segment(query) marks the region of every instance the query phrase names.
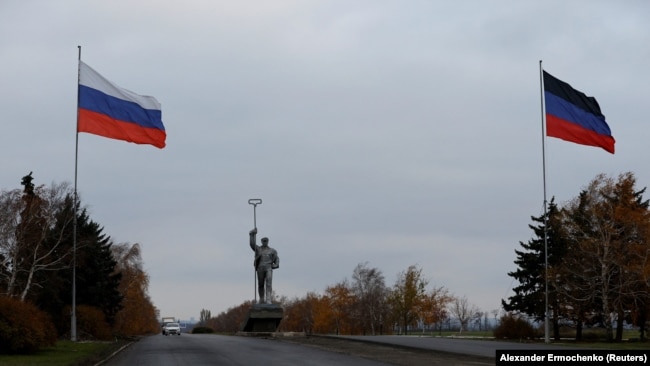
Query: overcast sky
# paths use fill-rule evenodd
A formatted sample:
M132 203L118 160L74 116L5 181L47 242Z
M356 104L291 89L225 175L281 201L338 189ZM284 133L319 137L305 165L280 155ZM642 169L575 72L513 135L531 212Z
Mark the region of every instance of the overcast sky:
M139 243L150 280L149 294L162 316L198 319L201 308L215 315L254 297L253 253L248 246L248 232L253 226L253 209L248 198L263 198L257 209L257 227L279 253L281 266L274 274L274 291L292 299L351 277L354 266L363 262L382 271L389 287L409 265L418 265L432 285L445 287L484 310L500 309L500 300L512 295L515 249L533 237L530 217L543 214L542 133L539 60L548 72L598 100L616 141L616 154L551 138L546 139L546 193L560 204L575 197L599 172L615 177L624 172L634 172L640 189L650 184L647 141L650 131L647 109L650 96L650 1L382 1L283 1L134 1L44 1L4 0L0 3L0 163L0 190L22 189L20 178L32 170L36 185L74 181L78 45L82 46L81 59L112 82L140 94L151 95L161 101L168 146L162 150L83 133L78 136L78 191L91 216L115 242Z

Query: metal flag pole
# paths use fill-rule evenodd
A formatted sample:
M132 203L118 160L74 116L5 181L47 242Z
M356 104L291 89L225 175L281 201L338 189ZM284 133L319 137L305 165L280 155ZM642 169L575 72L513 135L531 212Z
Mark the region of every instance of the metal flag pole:
M547 209L546 177L545 156L545 124L544 101L544 92L543 75L542 60L539 61L540 75L540 93L541 111L542 133L542 151L543 173L543 190L544 218L544 251L545 269L544 273L545 279L545 315L544 317L545 321L544 325L545 335L545 343L550 343L549 326L548 282L548 258L547 235L548 226Z
M251 206L252 204L254 208L254 227L255 231L257 229L256 224L256 207L257 205L262 203L262 199L249 199L248 202ZM254 269L254 303L257 303L257 272L255 266Z
M79 112L79 89L80 73L81 51L81 46L78 46L78 73L77 96L77 121L75 129L75 158L74 181L73 208L73 253L72 276L72 293L71 316L71 341L75 343L77 339L76 328L76 255L77 233L77 207L78 203L77 184L78 156L78 134Z

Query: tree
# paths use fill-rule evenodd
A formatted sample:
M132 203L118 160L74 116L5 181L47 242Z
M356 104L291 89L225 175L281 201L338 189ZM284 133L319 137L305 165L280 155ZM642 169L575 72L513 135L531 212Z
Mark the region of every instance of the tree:
M113 244L110 238L103 233L103 228L97 223L91 220L86 209L81 209L77 216L76 274L76 304L93 306L101 310L110 326L114 326L116 315L122 307L122 296L119 290L122 273L117 270L117 262L113 256L111 248ZM60 290L63 299L69 299L66 305L71 305L72 293L72 268L66 268L65 270L59 271L55 274L63 285ZM64 236L73 238L71 227L69 232ZM61 326L69 325L68 319L64 319Z
M517 270L508 272L508 276L512 277L518 281L519 285L513 288L515 294L509 297L507 302L502 300L502 308L508 312L520 312L532 317L537 321L545 320L546 296L548 296L549 309L553 311L554 339L559 340L559 328L560 306L556 287L561 285L547 277L547 259L548 261L548 269L552 270L558 264L566 250L566 241L559 219L559 210L552 197L545 215L537 217L531 216L531 220L537 225L530 224L529 228L534 231L535 237L526 243L520 241L521 250L515 250L517 257L514 263L518 266ZM549 287L547 293L547 278Z
M650 268L650 213L648 209L650 201L642 199L646 189L635 190L636 179L632 173L627 173L619 175L618 180L614 182L613 195L608 198L615 208L613 216L617 233L615 238L619 253L615 258L618 270L613 290L617 292L619 296L614 296L613 303L617 317L617 323L615 341L622 341L624 320L631 322L627 317L626 313L643 309L649 298L650 283L647 279L647 274Z
M321 305L322 301L322 297L313 292L308 292L304 298L296 298L291 301L282 301L285 312L284 318L279 327L285 331L297 331L309 334L313 332L322 333L328 333L332 328L332 319L329 307Z
M369 268L367 262L362 264L358 264L353 272L351 288L356 300L356 315L360 321L364 334L368 328L373 336L376 334L376 330L380 328L382 324L382 309L384 306L386 295L386 288L382 272L376 268Z
M339 329L337 326L338 319L333 315L333 310L331 306L332 300L326 296L320 295L309 291L305 299L305 305L306 309L304 311L306 317L308 313L310 317L304 321L311 321L312 328L310 329L310 333L328 334Z
M78 220L78 231L81 245L78 251L77 260L78 267L77 272L78 278L77 283L78 287L77 298L80 303L95 306L102 309L110 325L114 323L115 316L121 307L122 296L119 291L122 274L116 270L117 263L112 254L111 248L113 244L110 237L103 235L103 229L99 224L90 220L84 211Z
M116 262L115 271L121 275L120 281L118 289L122 298L121 309L116 313L115 320L114 331L119 334L126 335L140 335L154 333L158 332L159 327L156 309L151 300L148 294L149 276L143 269L143 263L141 255L141 248L139 244L120 243L111 247L111 252ZM208 320L210 316L208 310L207 316ZM202 316L206 315L202 312Z
M230 308L223 312L222 312L216 317L211 318L208 322L207 326L212 328L217 332L227 332L234 333L240 330L240 326L246 318L252 306L252 301L249 300L244 302L237 306Z
M635 191L636 179L632 173L620 174L617 181L602 174L597 176L565 210L564 223L569 229L571 244L571 250L565 258L562 270L566 277L573 280L567 284L568 289L567 294L584 302L589 302L592 308L598 309L601 321L606 330L607 341L614 341L613 326L613 317L617 318L617 329L616 340L621 340L625 312L637 306L641 308L648 302L648 253L650 249L650 214L648 210L649 203L641 197L646 189Z
M354 301L354 297L351 289L346 279L332 286L327 287L325 291L325 296L328 301L335 327L334 331L336 335L343 334L353 334L353 330L351 313L352 305Z
M19 241L16 230L20 222L20 213L24 210L23 206L22 195L19 190L13 190L11 191L3 191L0 195L0 258L2 261L2 268L0 268L1 281L3 291L2 295L10 297L14 297L16 292L18 278L18 274L21 272L24 260L21 255L21 241Z
M422 269L414 265L410 265L407 270L400 273L388 297L398 323L404 328L404 334L408 334L408 327L414 325L420 317L420 312L425 298L426 288L428 281L422 277Z
M205 326L206 325L208 320L211 318L211 314L210 310L204 309L203 308L200 312L200 319L199 323L201 326Z
M442 324L443 321L448 318L447 305L453 301L453 296L450 295L448 290L445 287L441 286L439 287L435 287L428 292L425 297L421 306L421 315L423 324Z
M462 333L463 329L467 329L468 324L471 319L479 312L478 308L474 305L469 303L468 299L464 296L459 298L455 297L452 301L452 305L451 310L452 314L456 316L460 323L460 333Z
M53 184L49 187L40 186L35 189L28 185L23 193L18 190L0 192L0 282L6 296L17 297L23 301L36 289L44 288L43 283L49 279L49 274L69 266L70 247L64 235L65 230L72 227L73 214L65 210L66 204L70 201L71 193L69 184L65 183Z

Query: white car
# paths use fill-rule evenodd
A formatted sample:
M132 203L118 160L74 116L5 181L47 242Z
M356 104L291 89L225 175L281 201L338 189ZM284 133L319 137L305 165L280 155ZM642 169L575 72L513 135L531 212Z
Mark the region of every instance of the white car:
M181 335L181 329L178 323L168 323L163 326L162 334L167 336L171 334L171 335L175 334L179 336Z

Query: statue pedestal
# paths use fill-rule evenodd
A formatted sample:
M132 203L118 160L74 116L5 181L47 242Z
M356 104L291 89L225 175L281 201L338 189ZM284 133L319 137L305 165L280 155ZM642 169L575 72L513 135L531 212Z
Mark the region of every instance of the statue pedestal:
M272 333L276 331L283 317L283 308L276 304L254 304L249 311L248 315L241 327L241 332L262 333Z

